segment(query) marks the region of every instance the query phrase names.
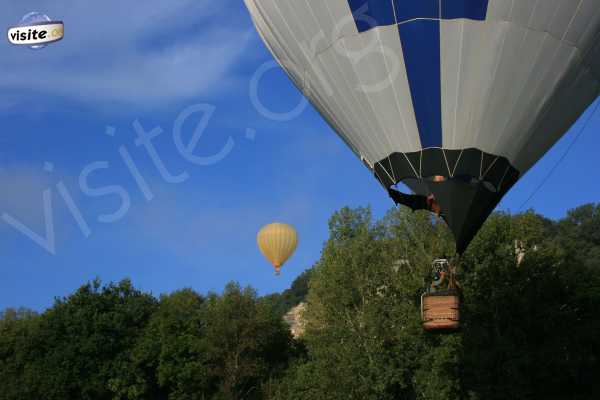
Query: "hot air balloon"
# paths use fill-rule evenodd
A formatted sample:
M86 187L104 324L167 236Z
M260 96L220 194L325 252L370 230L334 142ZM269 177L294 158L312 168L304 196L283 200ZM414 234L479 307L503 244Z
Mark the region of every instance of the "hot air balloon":
M296 85L387 190L400 182L405 183L415 194L434 197L445 220L455 236L457 253L461 254L505 194L550 148L570 127L600 93L600 0L244 0L256 27L268 48Z
M456 252L460 256L505 194L565 133L600 93L600 0L245 0L257 30L273 55L295 84L336 132L367 167L395 201L415 209L428 209L443 217L456 239ZM457 326L458 295L451 291L424 294L424 327ZM402 182L415 194L403 194L391 189Z
M257 235L257 241L259 249L266 259L274 266L276 274L279 275L283 265L292 255L297 247L298 239L295 229L289 225L281 223L272 223L261 228Z

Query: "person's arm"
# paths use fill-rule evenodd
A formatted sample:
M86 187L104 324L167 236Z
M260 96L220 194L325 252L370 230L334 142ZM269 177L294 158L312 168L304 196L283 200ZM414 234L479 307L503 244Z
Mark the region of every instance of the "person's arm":
M397 205L402 205L406 206L410 208L414 211L423 209L428 210L427 202L427 198L425 196L415 195L409 195L390 188L388 192L390 196Z

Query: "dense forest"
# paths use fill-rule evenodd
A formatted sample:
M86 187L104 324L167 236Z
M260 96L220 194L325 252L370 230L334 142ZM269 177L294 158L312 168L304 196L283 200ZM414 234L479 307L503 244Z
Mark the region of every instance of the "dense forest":
M93 280L40 314L29 310L6 309L0 316L0 400L138 399L205 400L281 399L298 400L464 399L469 400L522 399L600 399L600 282L600 205L586 205L573 210L557 222L531 212L514 215L494 213L460 261L459 280L463 289L462 329L459 333L441 335L423 332L420 323L420 298L432 259L453 253L452 239L444 224L424 213L395 209L376 222L368 209L341 209L329 221L330 234L319 260L282 293L259 298L255 290L231 283L220 293L200 294L188 288L156 298L135 288L131 281L107 284ZM304 336L294 340L281 316L299 302L306 302ZM517 243L524 257L518 262Z

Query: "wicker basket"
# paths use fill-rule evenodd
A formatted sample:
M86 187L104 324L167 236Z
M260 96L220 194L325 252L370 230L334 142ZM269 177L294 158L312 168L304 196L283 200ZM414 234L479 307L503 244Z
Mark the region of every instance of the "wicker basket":
M421 310L423 325L424 329L429 331L444 330L457 330L460 326L460 302L458 293L451 291L443 293L427 294L423 294L421 300Z

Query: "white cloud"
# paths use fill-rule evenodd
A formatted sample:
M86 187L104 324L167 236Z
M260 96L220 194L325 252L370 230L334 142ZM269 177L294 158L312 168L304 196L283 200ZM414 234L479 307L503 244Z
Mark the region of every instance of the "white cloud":
M0 23L6 27L17 22L21 16L33 9L65 22L65 40L40 51L32 51L4 43L0 48L0 88L30 99L33 93L49 94L86 102L108 102L131 103L143 106L155 106L165 102L181 100L218 91L234 80L233 71L247 47L252 31L236 2L225 0L218 1L198 0L125 2L116 0L97 2L76 2L62 3L43 0L26 6L18 2L3 2L0 6Z
M53 182L50 174L43 171L41 167L37 170L33 168L22 166L12 166L0 169L0 187L4 188L0 197L0 214L5 213L12 215L25 223L33 227L43 229L43 220L44 222L42 196L43 191L51 187ZM1 221L0 226L6 227L5 223Z
M59 171L50 172L20 164L0 168L0 187L4 188L0 201L0 233L2 241L18 239L20 243L42 248L51 253L58 250L58 248L70 242L71 236L80 234L63 200L57 192L55 182L60 175L60 180L65 186L69 195L77 205L80 198L79 192L71 190L75 186L71 177ZM49 195L48 200L43 198L46 190Z

